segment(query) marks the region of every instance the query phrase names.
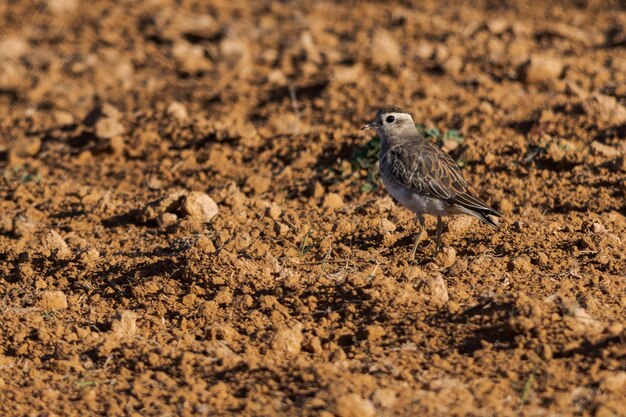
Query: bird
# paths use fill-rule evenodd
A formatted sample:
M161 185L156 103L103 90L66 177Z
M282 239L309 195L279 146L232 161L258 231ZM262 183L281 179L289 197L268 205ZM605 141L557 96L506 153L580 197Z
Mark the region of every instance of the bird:
M474 196L455 161L445 152L421 134L417 129L411 114L399 107L386 107L378 110L373 121L362 126L360 130L375 130L381 140L379 163L380 174L382 181L390 195L396 199L400 204L414 213L419 223L419 230L411 254L411 259L414 260L420 236L425 229L424 214L437 217L435 256L439 253L441 246L441 236L443 229L442 216L469 215L477 218L493 228L497 228L498 224L495 218L502 217L500 213L478 198Z

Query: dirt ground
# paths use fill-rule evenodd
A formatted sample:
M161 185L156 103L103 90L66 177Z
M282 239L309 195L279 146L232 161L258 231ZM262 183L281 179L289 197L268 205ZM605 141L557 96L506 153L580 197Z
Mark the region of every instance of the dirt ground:
M132 0L28 0L0 4L0 414L25 416L365 416L626 416L626 5L618 1L526 2L396 2ZM412 215L389 198L376 176L376 139L359 129L381 106L402 106L455 158L476 194L505 214L497 231L464 216L447 221L443 251L433 260L434 219L428 218L429 236L423 236L414 263L409 258L417 225Z

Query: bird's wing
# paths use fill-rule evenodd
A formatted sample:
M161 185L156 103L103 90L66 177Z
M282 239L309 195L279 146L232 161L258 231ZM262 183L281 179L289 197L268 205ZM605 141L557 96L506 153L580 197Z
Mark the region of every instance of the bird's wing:
M461 198L465 195L472 197L468 190L468 186L459 169L452 158L433 144L424 140L420 140L391 148L387 154L390 170L395 180L401 184L414 190L419 194L455 203L454 199Z

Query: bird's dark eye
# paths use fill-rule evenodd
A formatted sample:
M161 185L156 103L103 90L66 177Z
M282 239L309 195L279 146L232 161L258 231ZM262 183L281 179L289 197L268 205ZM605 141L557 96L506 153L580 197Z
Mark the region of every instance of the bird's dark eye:
M393 116L389 116L386 118L386 122L389 123L393 123L395 121L395 117Z

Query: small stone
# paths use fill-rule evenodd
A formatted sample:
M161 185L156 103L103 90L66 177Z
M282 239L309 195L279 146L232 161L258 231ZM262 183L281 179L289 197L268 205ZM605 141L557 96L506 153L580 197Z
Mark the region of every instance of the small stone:
M431 43L430 43L426 41L420 41L417 46L415 50L415 52L416 56L422 59L429 59L433 57L434 53L434 49Z
M11 159L20 160L24 158L32 157L38 154L41 148L42 143L40 137L23 137L25 138L20 138L13 142L9 149L9 158Z
M462 234L468 231L472 226L475 222L475 218L470 216L456 216L451 218L448 222L448 229L449 233L456 234Z
M626 372L622 371L609 374L603 377L602 381L600 382L600 386L601 390L605 392L618 393L622 393L626 394Z
M361 340L375 341L383 337L385 333L384 327L377 325L368 325L363 328L357 332L357 338Z
M233 297L231 292L229 288L225 287L220 290L216 295L214 299L214 301L220 305L227 305L231 303L232 303Z
M45 236L43 241L44 251L44 255L48 257L52 258L56 260L65 260L71 257L72 253L64 239L55 231L51 229Z
M605 95L598 92L585 96L585 93L574 87L574 91L582 98L582 104L586 114L601 128L607 128L616 125L621 125L626 123L626 108L614 97Z
M278 220L281 216L282 212L281 208L277 205L272 203L268 208L267 211L268 216L274 220Z
M503 33L510 27L509 23L506 19L502 18L496 18L491 20L487 23L488 30L489 29L494 35L499 35Z
M177 223L178 219L177 215L173 213L166 212L161 214L157 217L157 222L160 228L166 229L167 228Z
M136 313L129 311L123 311L117 319L112 322L111 329L111 333L119 339L123 339L133 337L137 331L137 327L136 323L137 317Z
M563 70L563 64L561 60L552 57L539 55L533 55L530 59L524 66L521 71L523 80L528 83L547 83L559 78Z
M506 199L502 199L499 204L500 209L503 214L508 214L512 212L513 211L513 207L512 203L508 200Z
M437 266L432 263L428 265L429 270L423 270L417 267L411 267L404 272L404 275L414 282L414 285L417 291L432 305L436 307L443 307L449 300L449 296L444 278L441 273L436 270Z
M383 218L380 222L379 228L379 232L384 234L387 233L391 233L395 231L396 229L396 225L392 222L386 218Z
M67 298L65 294L61 291L45 291L42 295L39 301L38 306L46 310L55 310L64 309L68 307Z
M167 109L166 112L167 115L179 121L183 121L189 118L187 111L185 107L182 103L175 101L170 104Z
M117 155L121 155L123 153L125 146L125 142L122 136L115 136L109 139L109 146L112 152Z
M13 218L12 227L12 232L14 237L19 238L25 238L31 236L36 231L37 227L36 223L30 216L25 213L19 213Z
M397 399L397 394L394 390L387 388L380 388L375 391L372 397L372 401L377 405L382 408L391 408L396 403Z
M250 175L246 180L246 186L251 190L257 195L263 194L268 191L271 184L270 178L264 176L258 175Z
M532 265L530 259L526 254L521 256L517 257L510 262L509 266L511 270L517 271L523 273L529 273L532 269Z
M334 413L338 417L376 417L376 410L371 402L354 393L340 396L336 399Z
M56 111L54 114L54 120L57 125L62 126L68 126L73 124L74 122L74 118L72 114L68 112L64 111Z
M103 139L110 139L116 136L122 135L125 131L124 125L118 120L114 118L108 117L99 119L96 123L95 128L95 133L98 138Z
M454 248L450 247L444 247L437 255L436 259L438 264L445 268L449 268L455 263L456 259L456 252Z
M374 64L380 67L387 67L394 68L402 63L402 53L399 44L387 30L383 29L378 29L373 36L371 46L371 59Z
M607 327L607 332L611 335L616 336L620 335L623 331L624 329L624 325L618 322L615 322L608 326Z
M286 354L290 356L295 356L300 352L303 339L302 330L302 323L297 322L289 327L284 327L277 330L272 339L272 349L278 353L282 354Z
M592 154L601 156L609 158L612 158L620 156L620 151L615 148L597 141L593 141L590 146Z
M324 199L323 206L332 210L335 210L340 208L343 207L343 200L339 194L335 193L327 193Z
M219 210L217 205L213 199L203 192L193 191L183 197L181 208L183 214L199 221L204 222L208 222L217 215Z
M197 298L196 294L191 293L186 295L182 298L182 303L183 305L188 307L193 306L196 302Z
M94 248L89 248L88 250L84 251L80 254L80 258L81 262L86 263L90 263L95 261L100 258L100 254L98 250Z

